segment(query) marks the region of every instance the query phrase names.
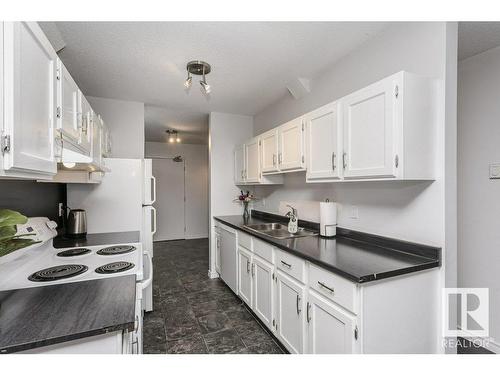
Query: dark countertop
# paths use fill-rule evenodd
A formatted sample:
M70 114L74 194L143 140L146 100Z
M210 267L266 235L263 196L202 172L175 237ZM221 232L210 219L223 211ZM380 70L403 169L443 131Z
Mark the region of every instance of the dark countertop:
M53 246L56 248L63 248L76 247L93 246L117 244L134 243L140 242L140 231L131 231L129 232L119 232L101 233L89 234L84 238L72 238L64 236L59 236L53 239Z
M0 353L11 353L121 330L134 330L135 316L135 298L136 284L135 275L124 276L47 286L19 289L0 292Z
M357 283L363 283L432 268L440 267L440 248L431 247L393 239L337 228L337 236L332 239L322 238L318 236L303 237L282 240L272 238L245 228L245 224L263 223L272 221L276 222L276 216L270 220L262 216L257 217L253 216L246 220L241 216L226 216L214 217L214 219L235 229L243 231L268 243L280 249L307 260L337 274Z

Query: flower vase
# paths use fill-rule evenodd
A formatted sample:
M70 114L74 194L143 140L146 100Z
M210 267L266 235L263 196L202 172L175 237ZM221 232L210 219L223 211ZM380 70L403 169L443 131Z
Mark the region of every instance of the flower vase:
M249 208L248 210L249 202L243 202L244 208L243 216L246 220L247 219L250 217Z

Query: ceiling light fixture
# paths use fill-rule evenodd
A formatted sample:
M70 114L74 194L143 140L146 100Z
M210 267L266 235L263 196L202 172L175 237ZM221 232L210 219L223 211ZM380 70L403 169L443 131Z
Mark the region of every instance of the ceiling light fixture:
M171 143L179 143L181 142L181 138L179 137L178 132L177 130L167 129L166 132L168 135L168 142Z
M206 75L211 72L211 65L203 61L195 60L189 62L186 67L188 73L188 77L184 83L185 87L189 89L192 83L192 75L200 75L203 77L200 81L200 88L202 92L207 95L211 93L211 86L207 83L206 79Z

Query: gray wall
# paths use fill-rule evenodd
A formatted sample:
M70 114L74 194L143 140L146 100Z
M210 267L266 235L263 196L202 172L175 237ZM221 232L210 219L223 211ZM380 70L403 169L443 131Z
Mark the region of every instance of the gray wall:
M26 216L31 217L44 216L56 221L58 220L58 203L66 204L66 185L53 183L39 183L34 181L12 180L0 180L0 208L5 208L14 210L20 212Z
M87 97L92 107L103 119L110 129L112 142L112 158L144 158L144 103L119 100L95 97Z
M496 351L500 350L500 194L500 180L490 180L488 165L492 163L500 163L500 47L469 58L459 63L458 86L458 234L458 283L460 287L483 287L490 288L490 336L497 342Z

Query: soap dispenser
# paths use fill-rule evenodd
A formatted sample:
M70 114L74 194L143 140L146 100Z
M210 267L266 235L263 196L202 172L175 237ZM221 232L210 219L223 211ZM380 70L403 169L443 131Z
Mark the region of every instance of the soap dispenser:
M289 205L286 206L291 208L291 210L285 215L290 218L288 225L288 232L293 234L298 232L298 216L297 209Z

